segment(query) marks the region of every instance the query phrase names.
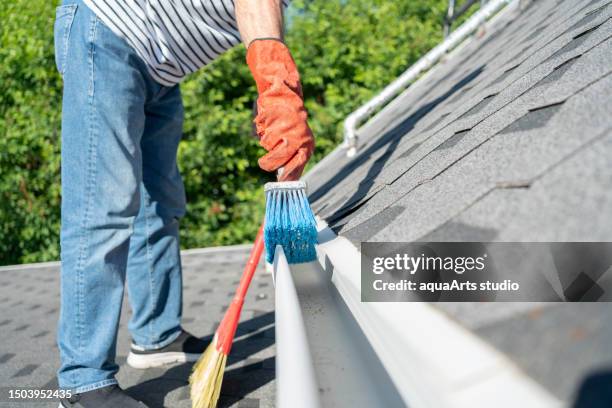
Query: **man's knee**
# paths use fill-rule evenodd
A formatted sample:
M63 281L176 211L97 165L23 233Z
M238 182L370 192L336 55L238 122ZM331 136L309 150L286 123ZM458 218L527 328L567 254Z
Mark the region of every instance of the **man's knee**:
M145 177L145 187L148 194L149 206L153 208L154 214L166 221L178 220L183 217L186 211L186 198L183 183L181 178L178 174L174 177L161 177L151 180Z

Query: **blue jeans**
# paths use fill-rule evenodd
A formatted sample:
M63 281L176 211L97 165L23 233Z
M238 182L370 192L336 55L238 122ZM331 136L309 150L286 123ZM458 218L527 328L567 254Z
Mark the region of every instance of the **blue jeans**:
M179 335L182 303L182 284L177 221L185 213L185 192L175 159L182 132L183 110L179 86L165 87L157 84L129 45L105 26L81 0L71 0L58 7L55 25L56 63L64 82L62 114L62 145L61 308L58 333L61 366L58 372L59 387L83 392L116 383L115 375L119 369L115 361L116 340L126 277L130 303L133 313L128 326L134 343L146 349L160 348L170 343Z

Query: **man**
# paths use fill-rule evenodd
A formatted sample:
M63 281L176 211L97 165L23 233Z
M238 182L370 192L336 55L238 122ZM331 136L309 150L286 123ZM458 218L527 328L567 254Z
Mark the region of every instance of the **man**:
M57 10L55 26L56 63L64 82L62 129L62 148L61 311L58 332L61 366L58 372L59 386L74 393L73 397L61 401L61 407L143 407L119 388L116 380L115 347L125 278L133 315L128 325L133 340L127 364L142 369L177 361L195 361L206 345L181 329L181 267L179 251L178 221L185 211L185 194L176 163L176 153L182 130L183 111L178 83L188 74L209 63L226 50L242 41L248 49L247 60L258 89L258 112L255 122L261 145L269 152L259 160L260 167L271 172L283 168L281 180L298 179L313 150L314 144L303 104L298 72L287 48L282 42L282 5L279 0L175 0L171 2L150 0L66 0Z

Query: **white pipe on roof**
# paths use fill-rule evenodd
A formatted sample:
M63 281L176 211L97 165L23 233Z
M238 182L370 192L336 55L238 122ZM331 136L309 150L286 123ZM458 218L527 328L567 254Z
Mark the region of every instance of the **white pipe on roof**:
M450 34L447 39L435 47L386 87L377 95L349 115L344 122L344 138L343 147L348 148L346 155L351 158L356 154L358 147L357 129L370 115L390 101L412 82L416 80L420 74L432 67L437 62L449 51L461 43L493 15L510 3L518 3L518 0L491 0L457 29Z
M318 388L300 306L290 269L282 247L278 245L276 249L273 267L274 271L275 295L275 325L277 354L276 361L277 389L276 406L280 408L316 408L320 407Z

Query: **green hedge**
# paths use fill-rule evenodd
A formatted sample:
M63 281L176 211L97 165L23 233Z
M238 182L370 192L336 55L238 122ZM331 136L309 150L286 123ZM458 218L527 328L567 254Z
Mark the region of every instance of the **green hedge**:
M0 227L0 264L31 262L57 259L59 255L60 155L60 118L61 82L55 70L53 54L53 23L55 2L40 0L14 0L0 2L0 135ZM311 125L318 140L314 163L340 142L342 119L441 40L441 17L444 13L445 0L434 0L393 2L380 0L313 0L294 1L288 13L289 28L286 39L301 71L306 104L311 116ZM188 213L182 223L182 243L185 248L250 242L263 215L262 184L271 178L257 168L257 158L264 152L251 136L251 111L255 93L254 85L244 61L244 46L231 50L213 64L188 78L182 85L186 113L184 135L180 148L180 165L185 181L188 199Z

